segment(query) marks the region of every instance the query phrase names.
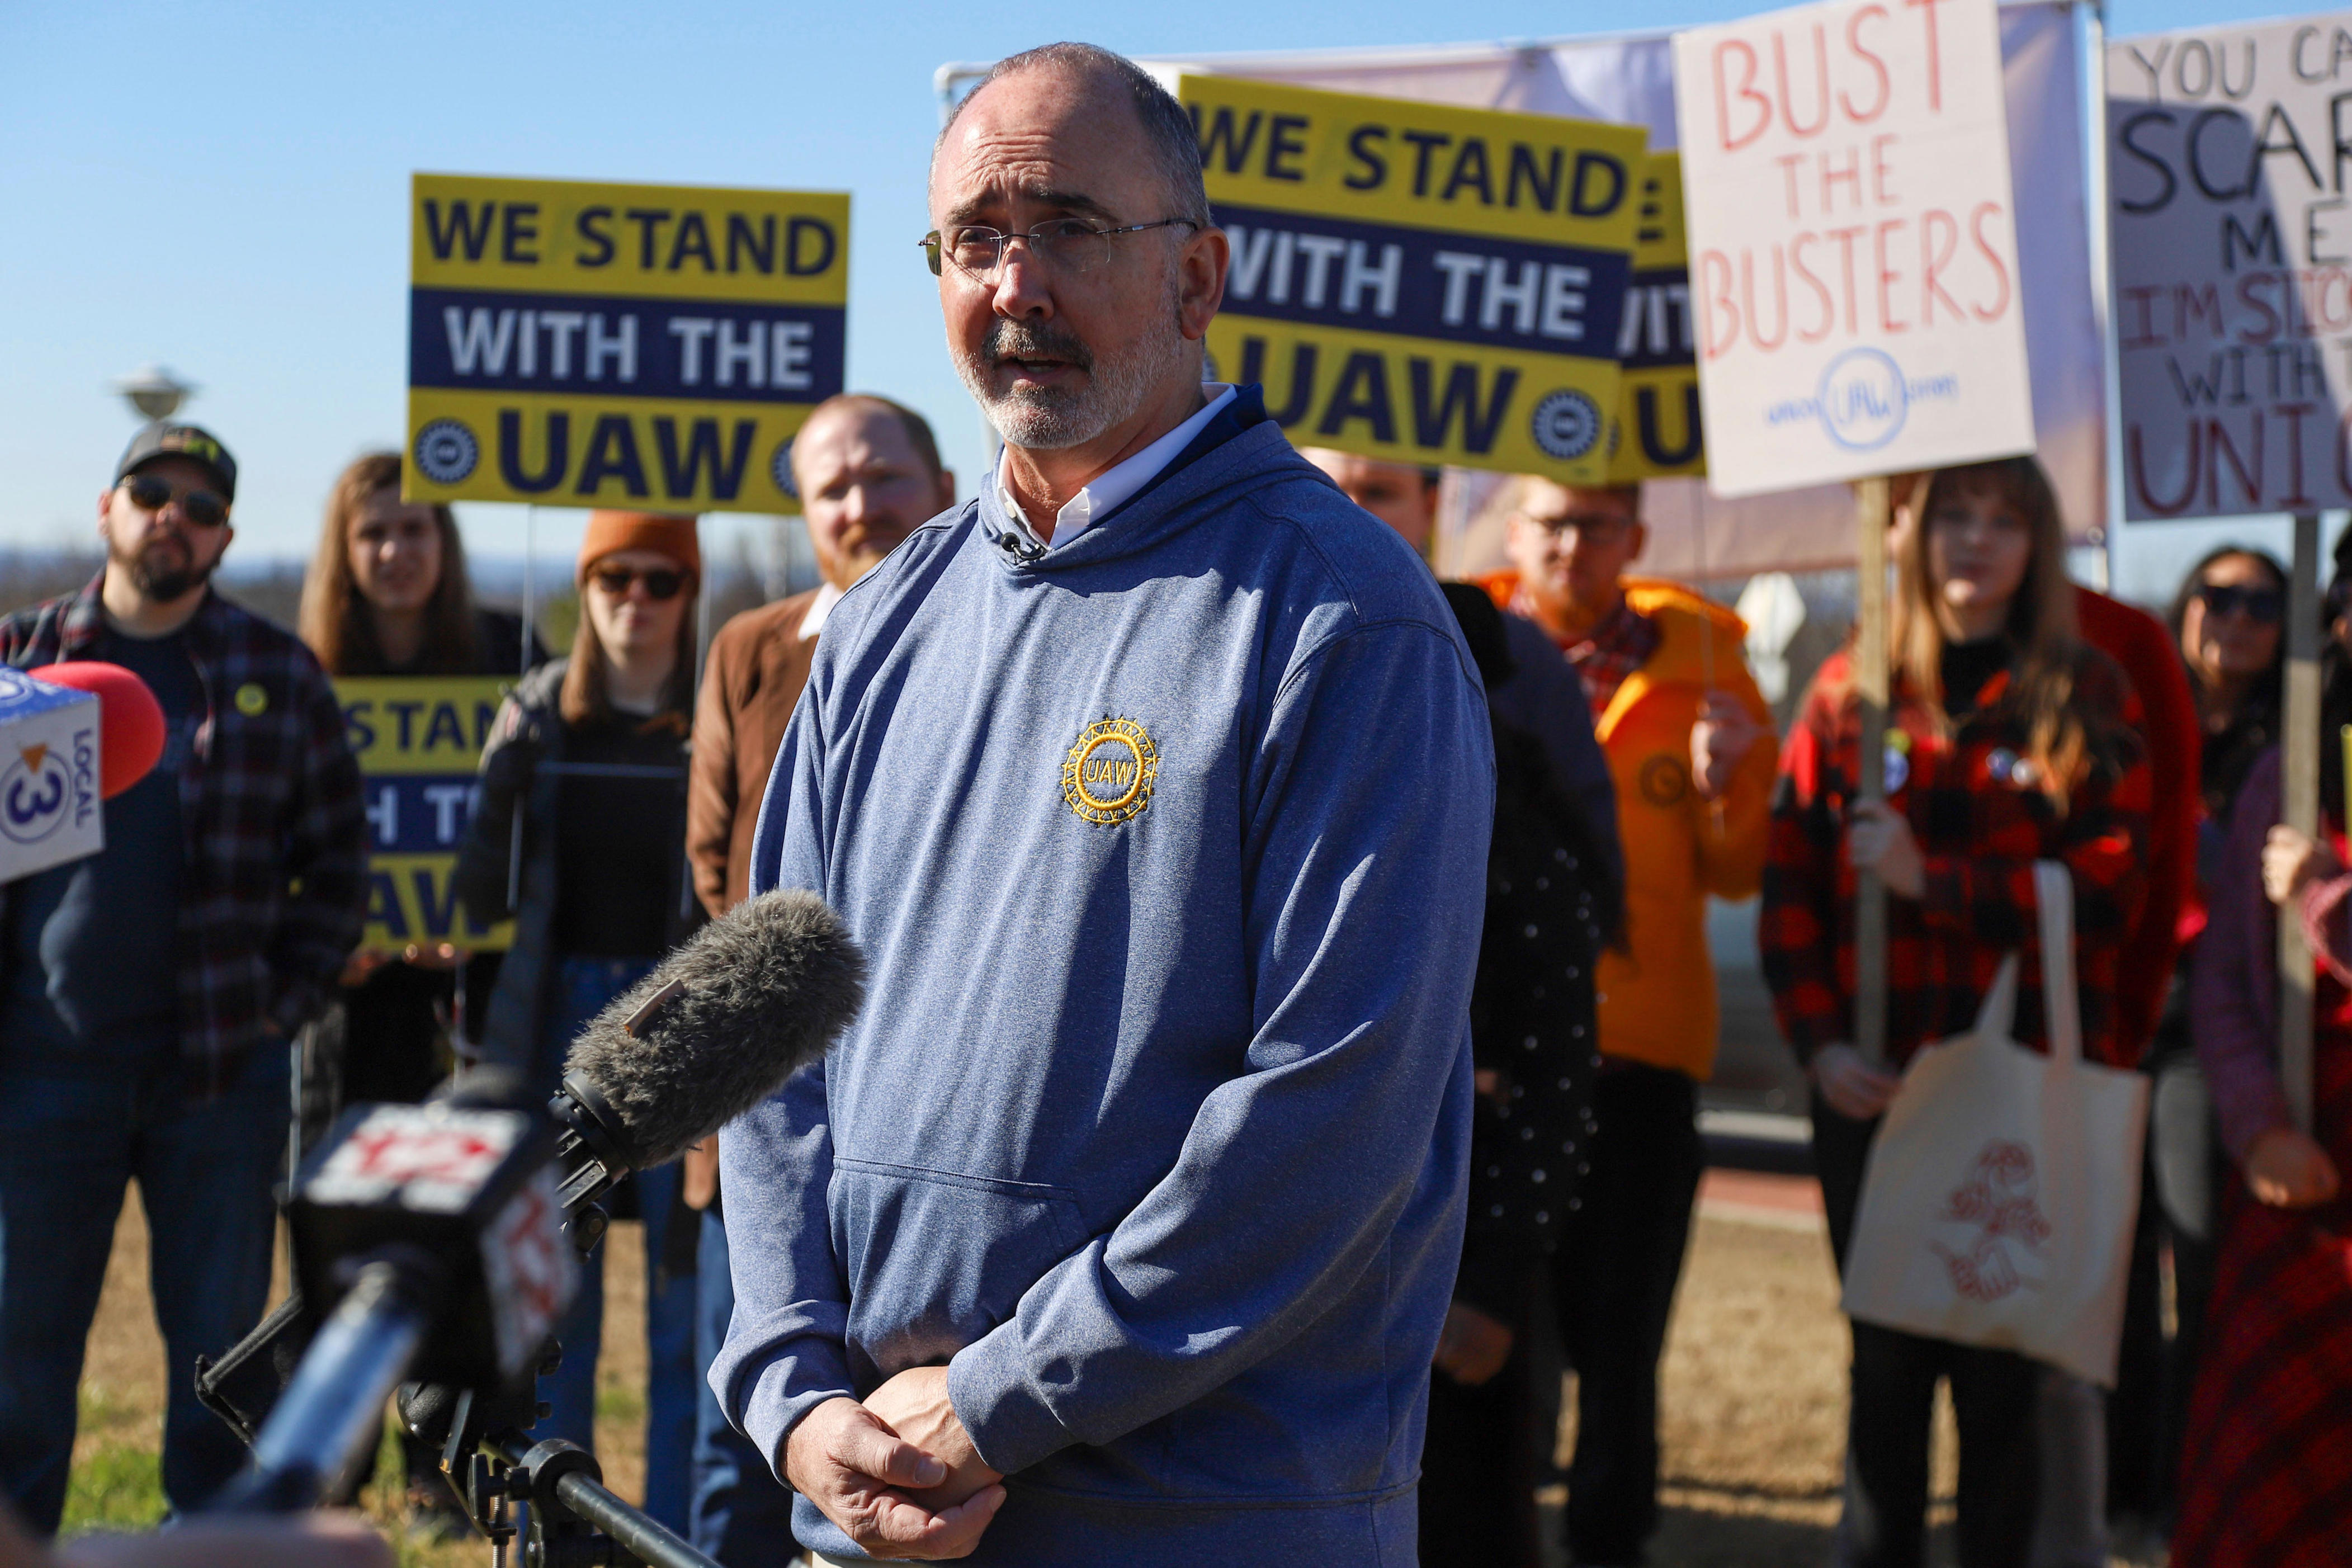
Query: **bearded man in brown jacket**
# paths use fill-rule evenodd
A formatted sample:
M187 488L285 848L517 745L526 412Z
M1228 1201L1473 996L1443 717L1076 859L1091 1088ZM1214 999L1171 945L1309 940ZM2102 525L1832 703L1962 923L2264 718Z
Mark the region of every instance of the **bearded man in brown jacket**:
M821 586L732 617L712 640L694 725L687 843L698 896L713 917L722 914L748 894L748 864L758 812L777 750L809 671L821 626L841 594L898 545L916 527L955 504L953 475L941 466L933 432L922 416L887 398L846 393L817 405L793 442L791 460L813 547L824 580Z
M711 641L693 727L687 837L696 894L714 918L747 897L749 860L760 806L777 751L810 670L820 628L843 593L920 524L955 504L953 476L941 466L933 431L920 415L878 395L842 395L817 405L793 441L791 465L824 583L819 587L732 617ZM775 1480L765 1457L729 1425L706 1384L699 1390L688 1531L694 1544L726 1568L782 1568L796 1552L790 1527L790 1493ZM685 1155L684 1202L703 1212L696 1245L698 1367L706 1372L725 1334L733 1302L729 1252L717 1190L717 1140L713 1137Z

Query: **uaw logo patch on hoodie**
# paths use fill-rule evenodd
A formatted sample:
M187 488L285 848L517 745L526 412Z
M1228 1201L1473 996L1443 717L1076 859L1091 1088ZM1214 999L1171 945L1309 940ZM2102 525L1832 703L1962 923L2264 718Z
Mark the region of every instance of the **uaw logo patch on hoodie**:
M1141 723L1124 718L1107 718L1087 726L1066 755L1061 772L1063 795L1074 813L1086 821L1108 826L1139 816L1150 805L1159 768L1159 756L1154 743Z

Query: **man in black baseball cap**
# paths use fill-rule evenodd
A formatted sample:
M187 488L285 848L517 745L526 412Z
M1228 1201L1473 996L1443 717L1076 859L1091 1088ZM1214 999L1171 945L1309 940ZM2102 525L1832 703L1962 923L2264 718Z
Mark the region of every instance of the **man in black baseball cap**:
M59 1525L77 1429L76 1384L115 1221L128 1182L138 1181L153 1237L150 1284L170 1363L161 1480L173 1508L184 1513L212 1495L244 1461L240 1445L194 1397L194 1362L238 1342L266 1309L287 1124L290 1041L332 994L367 909L364 805L340 705L318 662L294 635L231 603L208 586L230 539L236 463L217 439L194 426L152 424L135 437L98 502L105 569L80 591L0 618L0 662L20 668L83 658L120 664L147 683L165 718L166 747L152 774L103 804L104 849L0 887L0 1494L41 1534Z
M218 439L198 426L158 421L143 426L134 436L118 465L115 478L118 484L159 458L174 455L208 469L220 499L226 503L234 500L236 471L236 460Z
M118 462L114 485L100 500L100 526L109 559L103 596L107 612L132 637L161 637L177 630L194 612L204 589L234 535L227 521L236 486L236 462L218 438L194 425L156 422L141 427Z

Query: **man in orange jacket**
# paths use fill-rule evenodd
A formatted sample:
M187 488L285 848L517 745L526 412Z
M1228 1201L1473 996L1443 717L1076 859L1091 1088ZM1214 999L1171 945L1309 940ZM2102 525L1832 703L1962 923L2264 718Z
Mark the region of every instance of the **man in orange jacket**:
M1729 611L1677 584L1626 575L1646 542L1638 485L1573 489L1529 475L1512 480L1493 504L1508 510L1507 548L1515 569L1484 580L1497 604L1544 626L1578 670L1616 787L1625 868L1625 942L1600 961L1595 1126L1588 1176L1556 1254L1555 1290L1564 1349L1579 1373L1579 1431L1566 1523L1571 1561L1595 1566L1639 1562L1656 1521L1656 1373L1704 1158L1696 1124L1697 1087L1710 1073L1717 1043L1717 995L1704 925L1706 898L1747 899L1759 888L1776 758L1769 710L1742 660L1743 624Z

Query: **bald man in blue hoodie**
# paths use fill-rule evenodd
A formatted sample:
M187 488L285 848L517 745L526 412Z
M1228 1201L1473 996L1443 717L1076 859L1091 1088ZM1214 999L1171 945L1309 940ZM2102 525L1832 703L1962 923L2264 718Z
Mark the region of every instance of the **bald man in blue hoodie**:
M1209 214L1190 118L1147 74L1106 51L1061 44L1003 61L961 106L934 153L929 247L957 367L1008 445L977 500L921 527L835 607L770 783L753 852L753 887L813 889L840 911L871 961L869 1005L833 1054L721 1137L737 1309L711 1381L728 1412L799 1490L794 1531L820 1564L900 1557L1049 1568L1412 1563L1427 1378L1461 1244L1472 1070L1466 1013L1478 946L1494 784L1489 729L1475 665L1439 590L1409 548L1295 454L1252 387L1203 386L1202 341L1223 297L1229 249Z

